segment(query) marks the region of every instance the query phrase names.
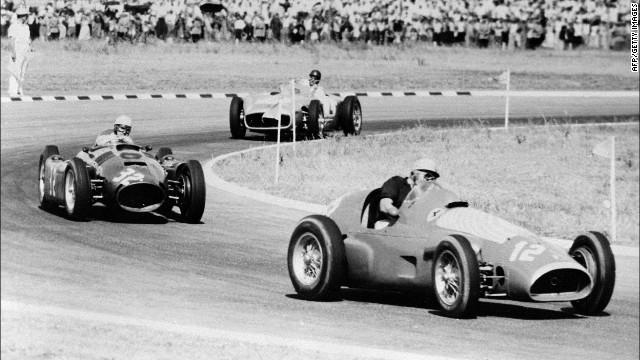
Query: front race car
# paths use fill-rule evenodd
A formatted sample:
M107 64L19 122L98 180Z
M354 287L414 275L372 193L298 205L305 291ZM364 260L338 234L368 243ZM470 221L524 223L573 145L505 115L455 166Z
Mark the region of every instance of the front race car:
M452 317L472 317L481 297L532 302L570 302L578 314L597 315L605 309L611 298L615 282L615 261L607 237L595 231L581 233L574 240L568 251L526 229L491 214L471 208L455 194L436 184L413 188L402 204L399 217L381 227L377 226L380 189L358 191L345 195L330 204L323 215L312 215L302 219L291 236L288 259L291 280L296 291L305 298L318 299L329 296L340 286L381 290L404 291L431 294L445 314Z

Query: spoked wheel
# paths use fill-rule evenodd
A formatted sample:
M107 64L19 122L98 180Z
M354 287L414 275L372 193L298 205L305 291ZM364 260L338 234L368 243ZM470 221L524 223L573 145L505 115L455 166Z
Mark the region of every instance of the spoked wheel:
M300 239L294 246L294 254L292 259L294 266L294 270L296 273L296 277L304 286L314 286L319 281L323 265L323 260L326 255L322 252L322 247L318 238L314 235L309 233Z
M243 139L246 134L246 128L244 124L244 115L243 102L242 98L236 96L232 98L230 109L230 115L229 119L230 123L230 129L233 139Z
M443 311L448 316L459 318L472 316L477 305L480 295L480 282L479 269L476 255L467 239L461 236L453 235L442 241L437 247L435 259L433 263L433 285L435 297Z
M596 232L591 232L577 236L568 253L589 272L593 281L591 293L584 299L572 301L571 304L578 313L585 315L596 315L602 312L608 304L612 295L615 283L615 262L608 239L603 234Z
M344 245L340 231L335 222L326 216L318 215L312 215L301 220L292 234L288 250L288 268L291 281L297 293L308 300L323 300L332 296L339 288L342 282L345 256Z
M38 178L39 190L39 197L40 207L43 209L51 209L56 207L56 203L46 199L45 192L45 180L46 172L45 163L48 158L54 155L59 155L59 150L57 146L51 145L47 145L41 155L39 163L39 174Z
M178 175L181 197L178 204L181 214L188 223L198 223L201 219L204 212L206 195L206 185L202 168L199 162L195 160L188 160L180 170Z
M343 100L341 108L342 114L340 117L341 124L345 135L359 135L362 129L362 111L360 103L356 96L348 96Z
M65 172L64 203L65 208L68 215L72 220L81 220L85 218L92 202L91 185L89 175L85 164L81 159L74 157L69 162Z

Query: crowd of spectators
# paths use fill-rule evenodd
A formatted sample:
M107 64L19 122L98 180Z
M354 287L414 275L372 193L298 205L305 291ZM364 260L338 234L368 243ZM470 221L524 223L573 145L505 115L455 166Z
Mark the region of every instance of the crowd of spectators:
M494 47L504 49L534 49L541 46L559 49L572 49L580 47L615 49L629 47L630 27L630 2L626 0L274 0L207 0L207 5L191 0L124 0L52 0L43 5L29 8L30 14L27 21L33 39L52 41L63 38L73 38L79 41L95 38L116 41L144 42L162 40L172 42L226 41L245 42L260 42L271 41L297 43L332 42L363 42L375 45L422 42L435 46L456 45L470 47ZM7 28L15 18L14 12L22 0L2 0L2 37L6 36Z

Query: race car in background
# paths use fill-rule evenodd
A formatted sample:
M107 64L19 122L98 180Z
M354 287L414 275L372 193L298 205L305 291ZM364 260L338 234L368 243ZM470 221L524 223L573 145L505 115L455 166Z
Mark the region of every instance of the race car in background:
M577 236L568 252L548 241L523 228L492 215L469 207L454 194L438 185L430 191L417 187L412 190L400 208L400 215L395 223L382 229L374 229L379 216L380 189L356 191L334 201L323 215L311 215L302 219L293 231L288 248L288 269L295 291L306 299L319 300L336 296L340 287L393 291L418 294L438 305L444 315L458 318L475 316L480 297L531 302L571 302L577 313L587 315L597 315L606 308L612 295L615 281L615 261L607 238L599 232L585 232Z
M297 134L305 135L309 138L321 138L328 132L342 130L345 135L359 135L362 127L362 110L358 97L350 95L343 98L335 95L327 94L319 97L313 96L306 80L296 80L294 92L289 85L280 85L280 91L269 94L254 94L243 97L233 96L230 106L230 130L233 139L243 139L248 131L260 133L276 132L278 127L278 118L281 118L281 131L293 132L293 125ZM293 109L292 102L295 106L295 115Z
M61 156L57 146L47 145L40 156L38 181L40 206L44 209L51 209L63 205L70 219L78 220L88 218L89 208L95 203L101 203L110 207L131 212L149 212L156 211L167 214L177 205L184 220L190 223L199 223L205 209L206 187L202 166L197 160L179 161L175 159L170 148L164 147L159 149L155 155L151 155L149 146L144 148L131 144L116 144L82 149L84 155L66 159Z

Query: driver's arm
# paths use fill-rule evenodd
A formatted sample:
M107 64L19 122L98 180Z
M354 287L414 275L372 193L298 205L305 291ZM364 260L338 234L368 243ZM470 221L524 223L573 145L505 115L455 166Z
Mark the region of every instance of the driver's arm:
M401 177L397 176L393 176L384 183L381 188L381 199L379 205L379 210L383 213L389 216L393 217L397 217L399 214L399 210L393 204L395 199L399 198L401 196L399 190L405 180Z
M399 211L394 205L393 207L393 202L391 198L384 198L380 200L380 211L391 216L396 217L399 215Z

